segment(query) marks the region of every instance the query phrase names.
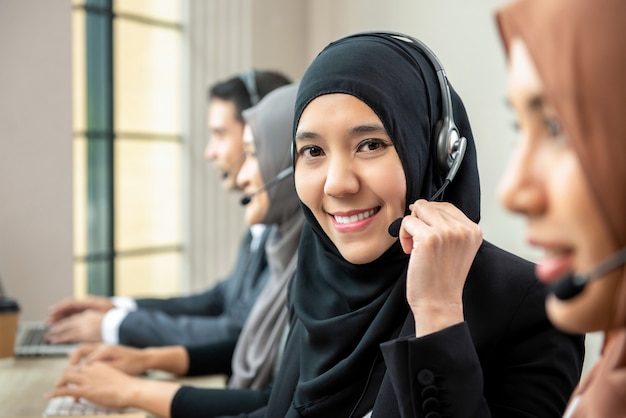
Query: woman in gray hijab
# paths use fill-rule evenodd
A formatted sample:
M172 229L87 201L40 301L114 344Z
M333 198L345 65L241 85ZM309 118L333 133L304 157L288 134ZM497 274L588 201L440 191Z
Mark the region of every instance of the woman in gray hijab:
M246 206L246 222L251 225L262 223L273 227L265 246L271 275L252 309L239 337L234 352L223 344L197 347L176 346L140 349L107 345L81 345L70 359L71 366L64 372L56 388L49 396L71 396L116 409L140 408L159 416L191 418L195 416L209 417L249 412L266 405L287 326L287 284L295 272L298 245L304 220L294 188L290 148L297 83L274 90L256 106L243 113L247 124L245 141L246 160L237 180L246 195L242 201ZM132 377L151 369L164 370L178 375L229 374L228 389L195 388L172 382L148 380Z

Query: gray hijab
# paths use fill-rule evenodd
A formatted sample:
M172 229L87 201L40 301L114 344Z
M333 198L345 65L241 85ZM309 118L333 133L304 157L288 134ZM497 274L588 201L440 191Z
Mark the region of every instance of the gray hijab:
M232 375L229 381L229 388L238 388L263 389L271 382L282 336L287 324L287 284L295 272L298 245L304 219L295 190L293 175L267 190L270 204L263 223L276 226L269 235L265 248L271 275L253 307L238 339L232 361ZM278 173L292 165L290 149L295 100L298 87L297 83L277 89L269 94L257 105L243 112L243 117L252 129L261 176L265 184L274 178Z

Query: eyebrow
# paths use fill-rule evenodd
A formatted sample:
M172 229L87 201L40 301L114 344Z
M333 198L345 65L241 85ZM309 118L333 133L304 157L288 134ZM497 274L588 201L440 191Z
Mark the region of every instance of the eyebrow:
M296 141L305 139L312 140L318 139L321 136L313 132L307 131L298 131L297 133L296 131L295 139Z
M369 124L365 125L360 125L352 128L347 132L351 136L355 136L366 133L374 133L387 134L386 130L380 125L376 124Z
M351 137L357 136L363 134L369 134L373 133L384 134L386 135L387 133L383 126L376 124L366 124L364 125L359 125L351 128L347 130L347 135ZM301 140L315 140L320 138L320 135L314 132L308 131L297 131L295 138L296 141Z

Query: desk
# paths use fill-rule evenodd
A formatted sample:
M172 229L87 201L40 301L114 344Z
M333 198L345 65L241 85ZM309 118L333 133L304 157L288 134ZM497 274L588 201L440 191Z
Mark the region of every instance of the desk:
M17 358L14 365L4 368L0 368L0 418L15 417L21 417L40 418L48 401L44 394L49 392L54 386L67 364L66 357L50 358L37 357L35 358ZM198 387L209 387L216 388L225 387L225 376L198 377L178 379L165 373L157 373L154 377L160 380L176 380L186 384Z

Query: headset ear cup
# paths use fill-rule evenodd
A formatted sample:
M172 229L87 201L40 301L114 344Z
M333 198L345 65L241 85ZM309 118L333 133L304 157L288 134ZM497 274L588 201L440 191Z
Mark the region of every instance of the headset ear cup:
M441 120L436 123L435 128L433 133L433 137L435 144L435 156L436 165L443 175L448 172L447 157L446 143L447 141L446 134L447 134L443 128L443 120Z
M457 138L456 144L453 147L452 156L451 154L452 162L450 168L446 176L446 180L450 182L454 179L459 169L464 158L467 147L467 139L464 137L460 137L457 130L455 128L455 135Z
M450 136L456 131L449 121L442 120L437 123L436 136L436 152L437 164L442 174L447 175L454 159L452 154L451 143L449 143L453 140Z
M467 145L467 139L461 136L454 122L450 120L444 120L437 123L438 131L436 148L437 146L437 164L447 180L452 181L457 172L464 157Z

